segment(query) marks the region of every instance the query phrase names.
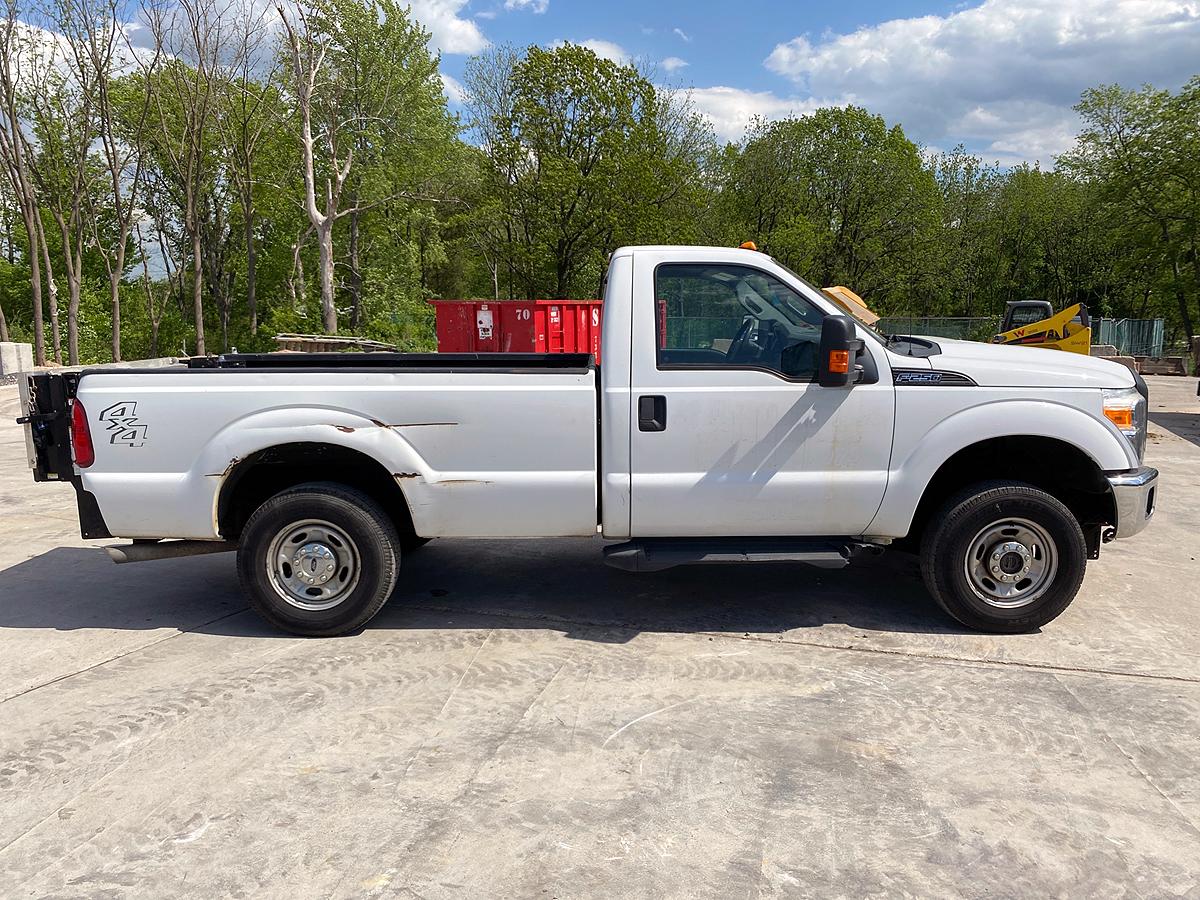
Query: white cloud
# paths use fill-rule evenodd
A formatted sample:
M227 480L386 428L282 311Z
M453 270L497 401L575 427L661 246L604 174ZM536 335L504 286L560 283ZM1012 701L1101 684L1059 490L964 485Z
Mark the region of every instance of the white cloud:
M461 105L464 97L464 90L462 84L451 75L441 72L439 75L441 79L444 93L450 103L456 105Z
M741 139L750 120L759 116L769 119L783 118L792 115L804 115L823 105L817 100L796 98L782 98L769 91L755 92L727 86L716 86L705 88L692 88L688 92L697 110L711 122L718 137L722 140L735 142Z
M497 12L494 10L484 10L486 11L481 11L475 14L475 19L494 20L497 16Z
M679 27L673 28L673 33L685 42L689 44L693 39Z
M1113 82L1136 88L1145 83L1175 87L1195 72L1200 44L1200 4L1193 0L988 0L980 5L947 14L891 20L846 34L823 36L815 42L803 35L776 46L765 62L768 68L791 79L807 94L860 104L904 126L908 135L930 142L954 143L963 140L1001 161L1040 160L1045 164L1069 147L1078 122L1071 108L1086 87Z
M673 73L689 65L687 61L675 56L671 56L661 60L661 66L669 73Z
M467 4L468 0L410 0L413 17L432 33L431 42L435 49L451 54L471 54L479 52L489 46L489 42L474 21L460 17L460 13Z
M549 4L549 0L505 0L504 7L507 10L528 10L536 14L542 14L547 11Z
M582 41L570 42L591 50L600 58L607 59L620 64L628 63L631 58L624 48L613 42L601 39L590 38ZM556 40L549 45L552 50L565 45L568 41Z
M589 48L599 57L623 64L629 61L630 57L623 47L613 42L600 39L588 39L582 42L582 46Z

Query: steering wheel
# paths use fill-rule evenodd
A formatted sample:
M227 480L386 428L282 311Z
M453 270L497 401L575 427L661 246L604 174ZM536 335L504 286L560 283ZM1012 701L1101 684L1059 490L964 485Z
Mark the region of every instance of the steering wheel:
M726 359L732 362L737 362L745 349L750 343L750 334L754 326L756 320L752 318L747 318L743 323L736 335L733 339L727 352Z

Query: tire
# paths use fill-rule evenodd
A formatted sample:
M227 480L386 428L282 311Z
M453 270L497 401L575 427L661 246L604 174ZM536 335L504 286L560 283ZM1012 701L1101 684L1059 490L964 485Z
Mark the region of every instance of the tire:
M299 485L267 499L251 516L243 530L237 556L239 579L252 607L268 622L284 631L303 636L336 636L357 630L378 613L395 587L401 560L400 541L392 521L368 494L336 483L314 482Z
M929 523L921 540L921 574L931 595L950 616L969 628L990 633L1017 633L1035 630L1059 616L1075 598L1084 577L1087 555L1084 535L1074 515L1055 497L1026 483L993 481L976 484L951 497Z

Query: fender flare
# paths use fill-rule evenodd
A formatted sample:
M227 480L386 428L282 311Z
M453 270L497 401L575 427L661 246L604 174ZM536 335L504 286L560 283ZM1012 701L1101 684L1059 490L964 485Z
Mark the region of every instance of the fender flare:
M188 481L203 480L212 484L212 520L217 534L220 500L225 487L239 463L262 451L295 444L314 443L333 445L358 452L380 464L389 474L406 473L406 479L415 475L436 481L436 473L397 428L342 408L326 406L292 406L258 411L228 423L210 439L197 456L187 476ZM397 478L397 483L412 513L414 509L413 499L404 480Z
M945 462L964 449L991 439L1028 436L1053 439L1074 447L1086 455L1102 472L1134 469L1140 464L1128 442L1113 425L1070 405L1049 400L1005 399L965 408L936 423L915 445L911 453L903 460L893 459L883 502L865 533L899 538L907 534L921 500L930 483Z

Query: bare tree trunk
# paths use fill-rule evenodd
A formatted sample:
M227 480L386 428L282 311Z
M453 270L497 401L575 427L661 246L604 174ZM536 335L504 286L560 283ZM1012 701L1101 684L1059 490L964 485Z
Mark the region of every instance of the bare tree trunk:
M110 279L110 295L112 326L112 342L111 346L113 361L117 362L121 361L121 317L119 283L113 283Z
M349 217L349 246L350 288L352 304L351 315L351 330L356 333L360 327L362 318L362 280L360 266L360 211L354 208Z
M296 84L296 99L300 120L300 140L305 191L304 205L309 220L318 237L322 318L325 334L337 334L337 318L333 286L334 257L333 252L333 225L337 218L351 210L339 212L340 198L352 166L353 149L349 150L343 160L338 157L336 125L332 122L322 137L332 172L324 178L323 209L317 203L315 144L312 123L314 98L328 47L327 39L319 37L302 10L299 14L300 30L294 27L291 19L281 4L277 6L286 34L292 70Z
M192 230L193 274L193 307L196 336L196 356L205 356L204 312L203 307L203 265L200 229L197 224Z
M247 256L246 291L251 334L257 335L258 328L256 290L256 276L257 248L254 233L254 214L252 208L247 208L244 217L245 243Z
M161 319L161 312L156 311L153 288L153 283L150 277L148 261L146 256L140 224L135 222L134 229L142 265L142 281L146 299L147 314L151 331L149 352L151 357L157 357L159 353L159 331ZM168 268L168 297L173 288L173 282ZM169 261L164 254L164 262L169 265ZM161 233L159 237L161 243Z
M319 252L322 319L323 328L326 334L336 334L338 328L336 307L334 301L333 278L333 219L327 216L319 225L317 231Z
M1171 264L1173 286L1184 330L1189 337L1193 332L1192 319L1186 293L1181 282L1181 273L1177 257L1172 253Z
M34 349L35 365L45 366L46 362L42 288L42 271L41 273L39 230L34 218L22 205L22 214L30 244L29 262L31 273L31 294L33 310Z
M35 220L38 238L47 285L48 304L51 324L52 358L57 365L62 363L60 322L58 302L58 289L49 252L49 246L46 240L43 221L39 211ZM70 338L74 321L69 312L68 319L68 337ZM68 352L68 362L72 365L77 364L77 356ZM68 275L68 284L74 284L73 280Z
M226 273L226 277L220 287L219 307L221 316L222 340L222 346L223 352L230 352L229 333L229 325L231 318L233 303L233 295L235 284L235 273L231 271Z
M2 304L0 304L0 342L8 342L10 339L7 323Z

